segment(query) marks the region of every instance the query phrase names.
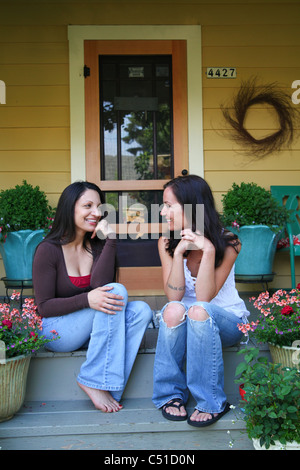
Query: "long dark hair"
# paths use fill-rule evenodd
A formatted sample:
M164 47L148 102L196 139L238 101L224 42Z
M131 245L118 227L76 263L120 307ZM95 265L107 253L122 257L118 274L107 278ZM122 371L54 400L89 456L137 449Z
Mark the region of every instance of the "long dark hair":
M44 239L53 243L63 245L72 242L75 238L76 232L74 218L74 209L77 201L86 190L93 190L98 193L102 204L106 201L103 193L96 184L85 181L79 181L71 184L65 188L60 197L58 203L54 220L52 226L52 228ZM96 236L92 241L91 238L92 233L86 232L83 244L84 248L90 251L88 245L97 244L103 244L103 241Z
M184 208L185 205L191 207L191 228L193 232L200 228L196 226L197 220L197 205L204 205L204 236L212 242L216 250L215 267L219 266L223 260L226 247L231 245L235 248L239 243L237 236L226 231L221 223L219 215L216 209L212 192L206 181L202 178L196 175L189 175L187 176L180 176L175 178L164 185L164 189L168 187L171 188L180 205ZM166 246L166 249L172 257L174 251L180 240L172 231L169 240Z

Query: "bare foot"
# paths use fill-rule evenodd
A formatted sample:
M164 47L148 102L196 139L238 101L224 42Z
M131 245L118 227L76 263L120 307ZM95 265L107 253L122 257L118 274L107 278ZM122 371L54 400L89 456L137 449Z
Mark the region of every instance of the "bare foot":
M181 421L186 419L187 418L187 414L182 400L174 398L167 403L162 407L162 413L165 418L168 419L175 421Z
M210 420L212 416L215 417L219 414L217 413L210 413L200 412L200 411L196 409L193 413L190 418L190 421L200 422Z
M119 411L122 407L111 395L109 391L94 389L86 386L78 382L77 382L79 386L89 397L92 401L95 407L100 410L104 412L115 412Z

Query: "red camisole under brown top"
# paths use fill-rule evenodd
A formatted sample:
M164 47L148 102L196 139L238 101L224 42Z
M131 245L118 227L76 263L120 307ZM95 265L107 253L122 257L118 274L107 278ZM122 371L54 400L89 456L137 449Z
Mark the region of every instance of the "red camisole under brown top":
M78 277L69 276L70 279L72 283L73 284L78 287L81 288L87 287L90 285L91 275L87 275L83 276L76 276Z

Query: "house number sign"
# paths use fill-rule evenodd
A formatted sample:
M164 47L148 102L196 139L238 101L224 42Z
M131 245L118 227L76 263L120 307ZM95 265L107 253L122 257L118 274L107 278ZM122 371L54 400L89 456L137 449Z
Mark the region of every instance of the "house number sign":
M207 67L206 74L207 78L221 79L224 78L224 79L231 78L236 78L237 74L236 69L235 67Z

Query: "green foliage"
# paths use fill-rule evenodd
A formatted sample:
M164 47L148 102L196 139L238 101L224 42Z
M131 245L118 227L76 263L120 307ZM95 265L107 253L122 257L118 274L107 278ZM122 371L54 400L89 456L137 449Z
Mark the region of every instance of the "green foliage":
M280 365L268 362L267 358L263 357L259 357L259 350L256 348L248 348L238 352L238 354L244 354L244 362L240 363L236 370L236 375L241 377L235 382L244 383L245 397L246 401L242 401L245 414L246 429L249 438L255 438L260 439L260 444L268 448L277 441L284 445L288 442L295 441L300 443L300 433L299 424L300 420L299 411L300 387L300 375L296 368L284 368L280 370Z
M39 186L33 187L24 180L22 185L18 185L14 188L0 191L0 229L3 239L7 232L28 229L33 230L44 229L49 226L53 218L54 210L50 207L45 193L40 190Z
M224 226L228 227L232 226L238 228L245 225L266 225L271 228L275 226L284 227L289 217L289 213L287 209L281 206L277 200L272 196L271 192L259 186L255 183L244 183L242 182L240 186L233 182L232 188L222 197L223 211L222 219Z

